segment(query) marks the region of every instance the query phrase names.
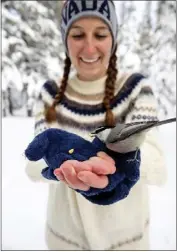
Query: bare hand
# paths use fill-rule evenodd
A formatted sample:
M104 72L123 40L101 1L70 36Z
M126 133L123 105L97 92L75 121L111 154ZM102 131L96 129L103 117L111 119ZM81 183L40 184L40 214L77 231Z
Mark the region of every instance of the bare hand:
M115 163L113 159L105 153L104 152L100 152L96 154L98 155L87 160L82 162L75 160L69 160L64 162L59 168L55 169L54 173L59 180L63 181L67 184L74 189L79 189L85 191L89 190L90 187L99 188L103 188L107 186L108 184L108 179L107 175L109 174L113 174L116 170Z

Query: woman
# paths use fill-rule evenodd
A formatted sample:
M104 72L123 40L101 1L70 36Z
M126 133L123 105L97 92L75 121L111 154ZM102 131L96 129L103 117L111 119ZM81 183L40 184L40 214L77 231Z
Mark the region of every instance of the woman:
M111 126L118 122L130 122L140 120L152 120L157 118L156 102L150 87L150 81L140 74L120 73L116 67L116 51L117 45L116 41L118 29L115 7L112 1L87 0L66 1L62 11L61 28L62 37L66 52L66 57L63 76L62 80L56 84L52 81L47 81L42 88L39 99L36 103L36 114L35 135L48 128L60 128L77 134L90 141L92 140L88 133L103 125ZM74 160L64 162L61 166L55 170L55 174L59 181L46 180L41 174L41 170L47 166L43 160L36 162L29 162L26 169L28 176L34 181L44 181L49 183L49 192L46 231L46 238L48 249L53 250L149 250L148 232L149 222L148 197L147 184L162 185L165 180L165 167L162 153L156 138L157 130L155 129L146 134L146 138L141 146L141 161L140 168L141 174L140 179L126 198L113 204L102 206L91 202L76 191L76 188L85 192L91 187L98 188L100 191L108 185L108 175L113 174L116 169L114 160L102 151L94 157L84 162L78 162ZM73 77L69 77L71 63L77 72ZM104 200L108 200L108 194Z

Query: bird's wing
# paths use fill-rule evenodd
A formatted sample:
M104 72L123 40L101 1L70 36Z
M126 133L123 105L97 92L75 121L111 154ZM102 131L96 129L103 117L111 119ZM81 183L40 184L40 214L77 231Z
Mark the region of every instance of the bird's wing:
M140 122L136 122L123 125L125 126L120 130L120 129L119 123L113 130L112 129L109 136L107 140L107 143L113 143L124 140L125 139L129 137L134 134L139 133L145 130L150 130L151 128L159 126L165 124L173 122L177 121L176 120L176 118L172 118L168 119L160 121L152 121Z

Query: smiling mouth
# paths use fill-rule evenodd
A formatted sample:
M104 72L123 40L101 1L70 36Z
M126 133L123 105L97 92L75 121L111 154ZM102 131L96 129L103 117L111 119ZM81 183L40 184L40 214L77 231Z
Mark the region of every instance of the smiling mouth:
M92 64L98 62L100 59L100 57L93 59L85 59L81 57L80 56L80 60L84 63L88 64Z

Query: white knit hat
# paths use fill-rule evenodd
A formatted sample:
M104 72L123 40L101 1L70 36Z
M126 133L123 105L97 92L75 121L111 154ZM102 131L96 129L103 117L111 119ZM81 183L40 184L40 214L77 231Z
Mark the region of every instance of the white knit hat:
M108 26L109 27L112 34L113 41L112 54L114 50L117 42L118 26L118 24L116 12L115 7L113 1L109 0L67 0L64 5L62 11L61 23L60 27L62 36L63 43L65 47L66 53L68 53L67 44L67 38L68 32L73 22L74 22L79 19L79 18L84 17L92 16L101 18Z

